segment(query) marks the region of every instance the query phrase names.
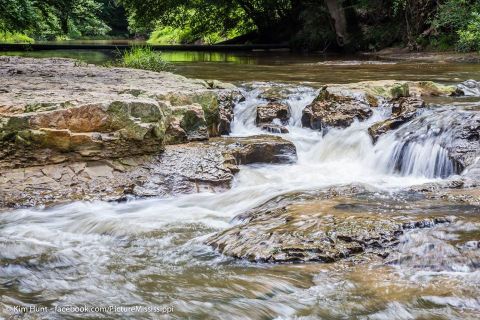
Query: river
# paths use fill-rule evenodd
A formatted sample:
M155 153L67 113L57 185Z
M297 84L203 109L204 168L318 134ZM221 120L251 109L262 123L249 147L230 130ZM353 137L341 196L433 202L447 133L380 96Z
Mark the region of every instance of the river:
M411 186L448 179L457 173L443 150L437 146L439 139L448 139L448 124L460 113L480 109L479 99L432 99L432 107L402 130L417 131L420 122L443 128L440 135L423 137L423 143L413 146L401 160L395 154L407 142L390 133L373 145L367 131L370 124L387 117L388 111L380 107L368 121L355 123L347 129L331 129L326 134L301 127L302 109L315 98L319 86L323 83L344 83L378 79L421 80L455 83L471 78L480 80L480 65L345 60L317 55L264 54L172 53L165 56L174 63L175 72L191 77L231 81L237 84L254 81L258 84L241 87L247 99L236 106L231 136L248 136L261 133L255 125L255 107L260 101L256 90L268 81L286 83L293 89L285 101L290 107L293 116L287 126L289 133L279 135L295 144L298 155L297 163L286 165L260 165L242 166L231 190L221 193L203 193L166 199L133 200L121 203L105 202L77 202L45 209L19 209L0 213L0 308L0 316L7 317L13 305L53 307L61 305L92 306L159 306L173 309L169 314L134 312L112 314L101 310L90 314L89 318L118 319L189 318L194 319L480 319L480 263L478 251L466 256L459 252L457 244L480 240L480 210L479 206L454 204L441 200L428 200L408 191ZM353 213L455 216L455 222L425 230L412 231L403 236L394 263L351 264L347 263L271 264L252 263L223 256L202 243L212 234L233 225L232 218L278 196L294 192L304 192L351 184L365 185L368 192L335 200L335 210L343 214ZM24 319L85 319L84 313L61 313L45 310L36 313L24 313ZM90 62L102 63L106 58L99 53L76 55ZM403 170L396 170L400 161Z

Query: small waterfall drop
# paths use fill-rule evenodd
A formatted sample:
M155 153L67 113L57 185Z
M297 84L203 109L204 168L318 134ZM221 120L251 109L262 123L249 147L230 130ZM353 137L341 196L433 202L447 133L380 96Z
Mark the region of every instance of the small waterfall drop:
M397 172L403 175L421 175L432 178L445 178L452 175L461 173L463 167L449 156L448 147L455 145L455 140L460 134L458 131L459 126L454 125L463 121L468 114L451 108L440 108L434 109L426 110L415 119L395 130L380 138L374 150L378 156L376 163L392 174Z
M291 117L287 126L289 133L283 134L262 131L255 124L256 106L268 103L259 97L261 89L257 88L243 91L246 99L235 107L235 114L232 130L232 136L247 136L261 134L270 134L279 135L292 142L297 146L298 160L297 166L302 167L306 172L300 175L308 181L313 177L320 179L329 177L323 181L327 183L362 181L367 182L376 177L383 182L387 179L397 180L402 177L410 183L417 178L421 180L443 178L460 173L463 168L449 157L447 146L451 145L454 134L448 125L453 121L461 121L458 110L427 109L415 119L381 136L377 143L373 144L368 132L370 126L389 117L391 113L391 107L386 104L375 109L373 115L367 120L362 122L356 121L348 128L331 128L326 132L315 131L301 126L302 111L317 95L319 91L306 87L289 88L289 96L281 101L290 107ZM291 181L295 181L302 169L298 169Z

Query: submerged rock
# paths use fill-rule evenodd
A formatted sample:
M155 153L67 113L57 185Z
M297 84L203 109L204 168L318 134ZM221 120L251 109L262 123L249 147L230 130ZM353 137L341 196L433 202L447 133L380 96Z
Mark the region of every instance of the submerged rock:
M421 99L408 97L410 98L401 98L393 102L392 107L392 112L391 117L383 121L377 122L367 130L375 143L381 135L391 130L396 129L405 123L413 119L417 113L418 109L421 109L425 107L425 102Z
M448 86L429 81L407 81L385 80L379 80L375 81L365 81L356 83L342 84L334 84L328 86L329 91L333 93L358 97L368 101L371 106L379 105L382 101L388 101L393 99L397 99L401 97L413 97L446 96L451 96L456 90L455 86Z
M165 196L206 191L214 192L223 191L229 188L235 173L239 171L238 165L256 163L289 163L296 160L295 146L290 142L274 136L258 136L246 138L214 138L207 142L194 142L185 144L166 146L164 152L158 155L140 156L97 161L83 161L5 170L0 173L0 207L10 207L47 205L78 200L121 200L127 197Z
M270 102L280 102L283 100L287 99L292 92L293 88L283 84L271 83L261 83L252 85L259 88L260 92L258 96L260 99L264 99Z
M206 243L226 255L255 262L271 262L276 263L293 262L297 263L312 262L332 262L366 253L371 253L385 257L399 242L399 237L409 229L431 227L439 223L450 222L445 218L430 218L380 215L370 212L366 213L352 212L344 209L341 201L333 199L313 199L301 201L290 199L291 204L285 204L277 199L237 218L239 224L209 238ZM329 197L336 198L331 193Z
M474 81L476 80L468 80L459 84L456 88L455 95L464 96L471 96L480 97L480 82Z
M261 124L260 127L263 130L272 133L289 133L289 130L285 127L284 126L272 123L268 123L270 124Z
M339 127L344 128L349 126L356 120L364 120L370 117L372 114L371 106L365 101L345 95L340 95L329 92L328 87L321 88L321 90L317 98L308 106L303 110L302 121L302 126L317 130L321 130L330 127Z

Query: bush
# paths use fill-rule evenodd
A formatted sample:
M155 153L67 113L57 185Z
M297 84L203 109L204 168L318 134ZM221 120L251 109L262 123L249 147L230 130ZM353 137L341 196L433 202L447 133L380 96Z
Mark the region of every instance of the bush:
M143 47L134 47L124 52L122 57L119 62L115 64L116 66L139 69L148 70L157 72L169 70L171 65L163 59L161 53L155 51L151 48L147 46Z
M466 28L458 31L459 39L457 43L457 50L466 52L467 51L480 51L480 14L476 12L473 12Z
M189 27L179 28L169 26L157 28L152 32L147 42L150 44L189 44L198 42L206 44L213 44L234 38L242 34L239 28L233 29L226 32L215 32L197 33Z
M31 38L24 34L18 33L4 32L0 32L0 42L7 43L33 43L34 39Z
M436 49L444 49L456 47L457 50L465 52L470 51L476 51L480 50L480 1L454 0L446 0L443 4L439 5L436 15L432 22L432 26L436 31L436 35L430 39L430 44Z

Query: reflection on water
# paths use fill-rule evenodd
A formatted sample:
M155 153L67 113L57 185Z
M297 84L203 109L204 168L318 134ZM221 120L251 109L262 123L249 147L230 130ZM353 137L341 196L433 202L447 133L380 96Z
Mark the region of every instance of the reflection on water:
M431 180L431 163L427 155L415 162L430 164L403 176L389 171L390 161L373 161L374 147L366 132L369 122L357 123L345 130L331 130L325 135L300 127L301 109L315 97L315 89L301 87L286 100L292 110L292 120L285 138L295 142L299 155L298 164L278 166L271 165L242 167L233 189L221 194L203 193L168 199L139 200L122 203L96 202L79 202L47 209L22 209L5 211L0 214L0 317L11 318L8 306L57 306L72 305L173 306L172 318L215 319L478 319L480 315L480 258L479 254L480 218L478 206L455 205L439 200L429 200L400 189ZM335 209L345 215L361 214L384 215L456 215L453 223L408 233L402 238L398 251L388 257L388 263L373 257L371 262L360 264L343 261L335 264L267 265L249 263L222 256L202 243L210 234L228 227L232 218L278 195L294 190L316 189L351 182L369 184L373 191L340 200ZM341 63L320 55L297 55L281 53L206 53L168 52L164 57L175 64L177 72L190 76L235 81L259 80L329 82L349 82L374 79L420 79L450 82L480 77L479 65L420 64L402 63L395 64ZM256 96L248 97L235 108L234 135L249 135L259 133L254 125ZM72 57L102 64L113 57L110 52L57 51L54 55ZM162 315L141 313L111 314L99 312L88 315L93 319L157 319ZM62 314L45 311L39 314L26 314L26 319L84 319L84 314ZM428 121L435 121L442 107L428 112ZM26 52L31 56L52 56L52 52ZM385 117L380 108L373 117Z
M320 54L298 54L278 51L264 52L205 52L172 51L163 53L165 60L172 62L175 66L174 72L193 78L214 79L231 82L252 81L305 82L315 85L329 83L344 83L371 80L384 80L388 79L405 80L427 80L450 83L457 83L466 79L473 79L480 80L480 64L462 64L405 62L389 63L383 61L367 60L358 56L346 58ZM1 52L0 55L17 55L33 57L62 57L78 59L91 63L103 64L114 59L118 53L110 51L64 50L54 51L18 52Z
M103 64L109 61L114 57L114 53L110 51L97 50L93 51L83 50L47 50L43 51L39 51L5 52L0 52L0 55L13 56L17 56L39 58L68 58L75 59L83 61L94 64Z

